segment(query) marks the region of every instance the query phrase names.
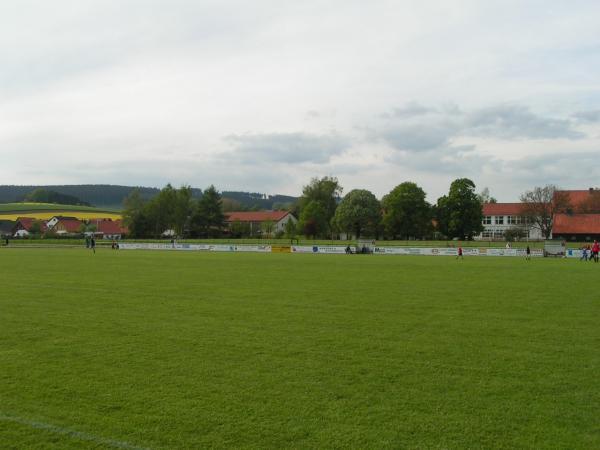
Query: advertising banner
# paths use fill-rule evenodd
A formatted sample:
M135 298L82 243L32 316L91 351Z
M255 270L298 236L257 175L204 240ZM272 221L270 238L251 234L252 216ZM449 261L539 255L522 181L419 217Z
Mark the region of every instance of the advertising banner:
M137 243L119 243L120 249L127 250L152 250L185 251L234 252L281 253L346 254L346 246L318 245L275 246L267 245L243 245L221 244L201 244ZM373 248L373 254L382 255L409 255L432 256L457 256L459 250L455 247L388 247L378 246ZM496 248L476 248L468 247L463 249L463 256L525 257L527 251L523 248L512 249ZM581 250L571 250L567 251L566 257L577 258L581 257ZM543 249L531 249L531 257L543 257ZM356 253L356 247L351 246L352 253Z
M292 253L310 253L333 254L346 254L346 246L292 246L291 249ZM351 247L353 253L355 253L357 248Z
M182 251L199 251L222 252L248 252L271 253L271 246L267 245L241 245L219 244L167 244L145 243L120 243L119 248L123 250L159 250Z
M583 251L578 249L568 249L566 252L566 257L569 258L581 258L583 253ZM591 252L588 251L587 253L588 257L589 258L590 258Z

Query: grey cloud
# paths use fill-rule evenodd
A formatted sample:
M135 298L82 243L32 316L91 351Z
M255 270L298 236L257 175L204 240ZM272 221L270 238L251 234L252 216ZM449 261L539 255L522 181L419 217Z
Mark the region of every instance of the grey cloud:
M550 183L562 185L572 183L575 174L579 188L589 186L595 186L600 175L600 168L597 163L600 156L599 152L572 152L566 151L564 152L524 157L518 160L502 161L500 170L512 179L519 181L528 181L532 184L540 185Z
M393 117L401 118L405 118L419 116L427 114L435 111L434 109L427 107L416 102L408 102L405 106L398 108L394 108L393 113Z
M398 111L403 112L395 116L387 116L386 124L377 130L370 132L371 136L382 139L394 149L399 150L419 152L429 150L450 148L453 138L462 137L475 137L494 138L503 140L526 139L582 139L585 135L573 128L571 120L550 118L534 114L528 107L513 105L503 105L463 112L457 105L450 105L437 109L424 107L417 104L410 104ZM423 114L411 115L407 113L412 109Z
M335 134L321 135L299 132L295 133L271 133L263 134L231 135L224 138L236 147L232 156L245 162L263 163L267 162L280 163L327 163L332 156L340 154L351 145L347 140Z
M434 149L447 146L451 137L455 134L457 130L456 126L450 123L400 123L388 127L382 131L381 136L389 145L398 150L415 151L422 151Z
M579 121L587 123L593 123L600 122L600 109L596 110L580 111L572 115L573 118Z
M558 138L577 139L584 136L581 132L574 130L569 120L543 117L532 113L527 107L515 105L502 105L474 111L467 116L464 129L461 134L466 135L489 137L494 137L502 139L513 139L517 138L534 139L554 139Z
M475 150L475 146L447 146L420 152L398 152L389 157L386 161L423 172L432 172L465 176L480 173L484 167L493 163L493 158L489 156L478 154Z

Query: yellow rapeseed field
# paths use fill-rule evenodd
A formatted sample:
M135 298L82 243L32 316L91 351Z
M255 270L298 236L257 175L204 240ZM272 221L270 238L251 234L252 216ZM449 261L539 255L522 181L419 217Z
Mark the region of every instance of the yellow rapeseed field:
M100 219L105 218L114 220L118 220L122 218L121 214L115 213L71 211L40 211L38 212L24 212L20 213L16 212L6 213L0 213L0 220L16 220L20 217L25 217L43 220L47 220L55 216L61 215L62 216L75 217L80 220L93 219L99 218Z

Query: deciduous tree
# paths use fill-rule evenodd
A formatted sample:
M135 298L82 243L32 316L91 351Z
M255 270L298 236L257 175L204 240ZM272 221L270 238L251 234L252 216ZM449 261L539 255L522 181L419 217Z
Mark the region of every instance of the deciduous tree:
M316 238L317 236L321 236L326 234L329 227L326 216L326 212L321 202L314 200L306 205L302 210L299 220L298 227L301 233L308 237Z
M448 195L439 198L435 210L436 217L439 231L450 238L472 239L474 235L479 233L483 230L482 219L482 205L479 197L475 192L475 185L470 179L462 178L452 182Z
M324 236L329 234L331 221L334 215L343 190L336 178L332 177L324 177L322 178L313 178L310 183L303 188L303 194L299 200L300 215L302 216L303 210L310 204L314 202L320 204L323 211L324 217L325 227L320 227L319 231L319 235Z
M380 203L375 196L368 190L355 189L348 193L337 207L333 221L338 230L348 233L354 233L358 239L363 235L369 235L374 236L381 221L381 207Z
M416 184L412 182L404 182L397 186L388 194L382 199L383 213L383 223L386 233L394 238L400 237L405 239L414 238L422 238L431 233L432 225L432 212L431 205L425 200L426 196L425 192Z
M213 185L212 185L204 191L202 196L198 203L194 214L192 218L192 227L195 231L197 235L204 237L219 237L225 225L225 216L223 212L221 197L219 193Z
M559 191L555 185L547 185L543 187L534 187L532 191L527 191L521 195L521 200L522 204L521 213L527 220L528 223L538 228L546 239L551 238L554 217L557 213L566 211L572 209L568 194L563 191Z

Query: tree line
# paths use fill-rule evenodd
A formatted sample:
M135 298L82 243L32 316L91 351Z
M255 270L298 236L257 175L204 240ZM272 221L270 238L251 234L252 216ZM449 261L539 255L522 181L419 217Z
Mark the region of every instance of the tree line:
M482 231L482 202L480 197L475 191L475 184L467 178L461 178L452 182L448 194L438 199L437 203L433 205L427 202L424 190L415 183L409 181L399 184L380 200L370 191L363 189L354 189L341 198L342 188L336 178L325 177L320 179L314 178L304 189L298 205L299 215L298 232L308 237L337 237L341 234L348 236L393 239L428 239L437 237L471 239Z
M190 186L183 186L178 189L169 184L151 199L144 199L139 190L135 189L124 199L123 222L128 228L130 237L139 238L160 237L167 233L175 236L196 237L220 237L225 227L225 217L221 195L213 185L204 190L200 198L194 197Z
M363 189L355 189L342 196L343 188L335 177L314 178L302 188L302 196L288 208L298 219L297 224L290 221L282 234L291 238L301 235L311 238L335 239L340 237L406 239L450 238L471 239L482 230L482 197L475 192L475 184L467 178L461 178L452 182L448 194L443 196L433 205L427 202L425 191L414 182L405 182L398 185L380 200L370 191ZM193 196L190 186L184 186L178 189L169 184L151 199L146 199L135 189L124 201L123 217L131 236L140 238L159 237L168 229L175 235L185 237L221 237L226 232L233 237L247 237L251 231L245 223L234 223L226 229L224 201L221 195L213 185L204 190L200 199ZM263 234L271 235L273 224L265 223L262 230Z

